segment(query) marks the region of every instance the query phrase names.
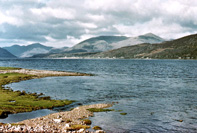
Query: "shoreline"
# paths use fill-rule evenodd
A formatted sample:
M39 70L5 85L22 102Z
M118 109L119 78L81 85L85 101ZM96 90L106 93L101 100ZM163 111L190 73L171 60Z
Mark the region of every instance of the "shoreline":
M10 88L6 88L4 87L6 84L28 80L32 79L48 77L57 76L92 76L92 74L70 72L56 71L40 70L26 69L20 68L4 67L0 67L0 93L1 97L0 98L0 102L1 106L0 107L0 118L4 118L8 117L8 114L14 114L24 112L30 112L35 110L44 109L51 109L55 107L59 107L67 105L72 103L75 101L66 99L64 100L54 100L52 99L48 96L43 96L44 94L43 93L39 94L35 93L27 93L24 91L14 91Z
M2 96L0 99L0 103L3 103L2 107L0 107L0 118L4 118L8 117L8 114L12 114L26 112L30 112L35 110L44 109L52 109L53 107L57 107L64 106L70 104L75 101L63 100L52 100L49 96L42 97L43 94L31 93L26 93L25 91L19 92L21 91L13 91L11 88L7 89L3 86L10 83L39 78L58 76L94 76L91 74L82 73L74 72L55 71L43 70L37 70L20 68L4 67L0 67L0 93ZM77 107L70 111L54 113L49 115L32 119L25 120L20 122L10 124L8 123L0 123L0 132L73 132L71 131L78 132L91 132L85 129L90 129L91 121L85 118L94 116L93 112L86 109L102 109L107 108L113 106L113 104L95 104L93 105L86 105ZM34 103L26 106L26 101L27 99ZM47 102L52 103L50 106L44 106L42 104ZM105 131L96 129L95 133L96 132L103 132ZM8 108L4 107L8 105L11 104L12 106ZM6 98L12 95L14 97ZM37 105L34 108L33 104ZM21 106L18 111L18 106ZM22 102L19 104L17 103ZM26 99L23 98L26 97ZM20 98L20 100L17 99ZM41 105L36 104L41 104ZM107 110L102 110L105 111Z
M46 116L36 118L32 119L26 120L12 124L0 124L0 132L59 132L66 132L64 133L71 132L84 132L88 133L91 132L85 129L90 129L91 121L87 119L86 118L95 116L94 115L94 113L88 110L93 108L100 109L108 108L113 106L113 104L95 104L91 105L86 105L77 107L70 111L61 112L50 114ZM101 127L100 129L95 129L95 132L101 133L105 133L104 132Z
M72 72L58 71L42 70L27 69L21 68L15 68L17 69L9 70L0 70L0 74L13 73L18 73L32 75L37 77L33 77L36 78L50 77L55 76L94 76L91 74L82 73L76 72Z

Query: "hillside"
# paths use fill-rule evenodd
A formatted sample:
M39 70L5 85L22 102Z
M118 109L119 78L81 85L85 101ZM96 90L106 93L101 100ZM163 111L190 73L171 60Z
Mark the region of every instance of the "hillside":
M78 44L69 49L65 50L70 53L88 52L101 52L110 50L126 46L134 45L144 43L159 43L165 41L165 40L151 33L147 33L149 34L142 35L135 37L116 36L104 36L94 37L81 42Z
M69 48L70 47L64 47L60 48L52 48L49 52L50 54L57 53L61 53L65 51L65 50Z
M164 39L151 33L149 33L135 37L131 37L125 40L114 43L113 43L110 45L114 48L113 49L121 48L122 47L136 45L136 44L149 43L153 44L154 43L160 43L165 41Z
M16 56L15 56L6 50L2 48L0 48L0 58L16 58Z
M164 42L159 44L151 44L147 43L131 46L129 46L101 53L94 55L94 57L98 57L105 58L107 57L112 58L127 58L125 59L134 58L144 58L163 59L197 59L197 34L195 34L171 41Z
M52 50L48 53L44 54L43 53L32 56L32 58L55 58L69 56L77 56L82 54L89 55L88 53L100 52L107 51L113 48L109 45L112 43L113 43L128 39L128 37L122 36L100 36L98 37L94 37L83 41L77 44L70 48L65 47L59 50Z
M74 46L65 51L66 52L72 53L87 52L98 52L105 51L109 50L113 48L110 44L121 41L128 39L128 37L122 36L98 36L100 37L95 37L85 40Z
M10 47L4 47L4 49L5 49L14 55L18 57L24 58L25 57L30 57L36 54L41 54L48 53L52 48L53 47L49 47L39 44L41 43L35 43L30 45L24 46L14 45Z
M149 34L142 35L135 37L116 36L103 36L95 37L85 40L70 48L65 49L62 51L50 52L50 53L35 55L31 57L34 58L48 58L75 57L82 57L91 56L97 53L111 50L117 48L123 47L125 46L136 45L142 43L159 43L164 41L165 40L151 33L147 33Z

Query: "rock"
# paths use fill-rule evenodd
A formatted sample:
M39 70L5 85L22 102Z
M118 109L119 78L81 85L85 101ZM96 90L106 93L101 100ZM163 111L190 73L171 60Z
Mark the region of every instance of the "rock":
M94 126L93 129L96 130L101 130L102 128L98 126Z
M9 122L7 126L9 129L11 126L11 124Z
M15 127L14 131L19 132L21 131L21 127L20 126L16 126L18 127Z
M102 130L98 130L94 133L106 133Z
M53 121L57 123L61 123L62 121L62 119L53 119Z
M70 127L70 124L66 124L65 127Z
M80 133L85 131L85 129L81 129L77 132L81 132Z
M56 117L59 119L62 117L59 115Z
M83 123L87 125L91 125L92 122L88 119L84 119L83 122Z

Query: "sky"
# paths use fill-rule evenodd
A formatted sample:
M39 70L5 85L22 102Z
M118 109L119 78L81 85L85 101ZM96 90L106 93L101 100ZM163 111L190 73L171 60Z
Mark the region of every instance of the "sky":
M133 37L148 33L153 33L165 39L174 39L191 34L197 33L197 0L0 0L0 47L10 46L14 44L25 45L38 42L48 46L59 47L63 47L67 46L70 47L88 38L97 36L106 35L110 36L112 35Z

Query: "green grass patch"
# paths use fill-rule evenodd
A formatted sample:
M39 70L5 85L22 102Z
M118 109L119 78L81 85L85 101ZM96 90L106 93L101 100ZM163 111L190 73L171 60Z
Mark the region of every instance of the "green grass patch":
M83 119L85 120L82 120L84 124L89 125L93 124L92 123L91 120L87 119Z
M102 128L98 126L94 126L93 129L96 130L102 130Z
M70 129L73 130L88 129L90 128L90 126L84 125L71 125Z
M36 76L23 74L17 73L6 73L4 74L0 74L0 84L1 86L4 85L15 82L18 82L24 80L32 79L32 78Z
M92 112L105 112L114 111L114 109L108 109L96 108L89 108L91 109L86 109Z
M4 74L0 74L0 118L6 118L10 113L29 112L34 110L43 109L50 109L54 107L58 107L70 104L74 102L75 101L65 100L53 100L49 97L47 96L43 97L39 97L43 94L29 93L24 92L26 91L19 92L21 91L14 91L10 89L6 89L2 86L4 85L15 82L18 82L24 80L28 80L36 77L37 76L17 73L8 73ZM2 69L6 70L7 69L12 70L15 68L0 67L0 71Z
M127 113L119 113L122 115L127 115Z
M0 70L20 70L21 68L8 67L0 67Z

